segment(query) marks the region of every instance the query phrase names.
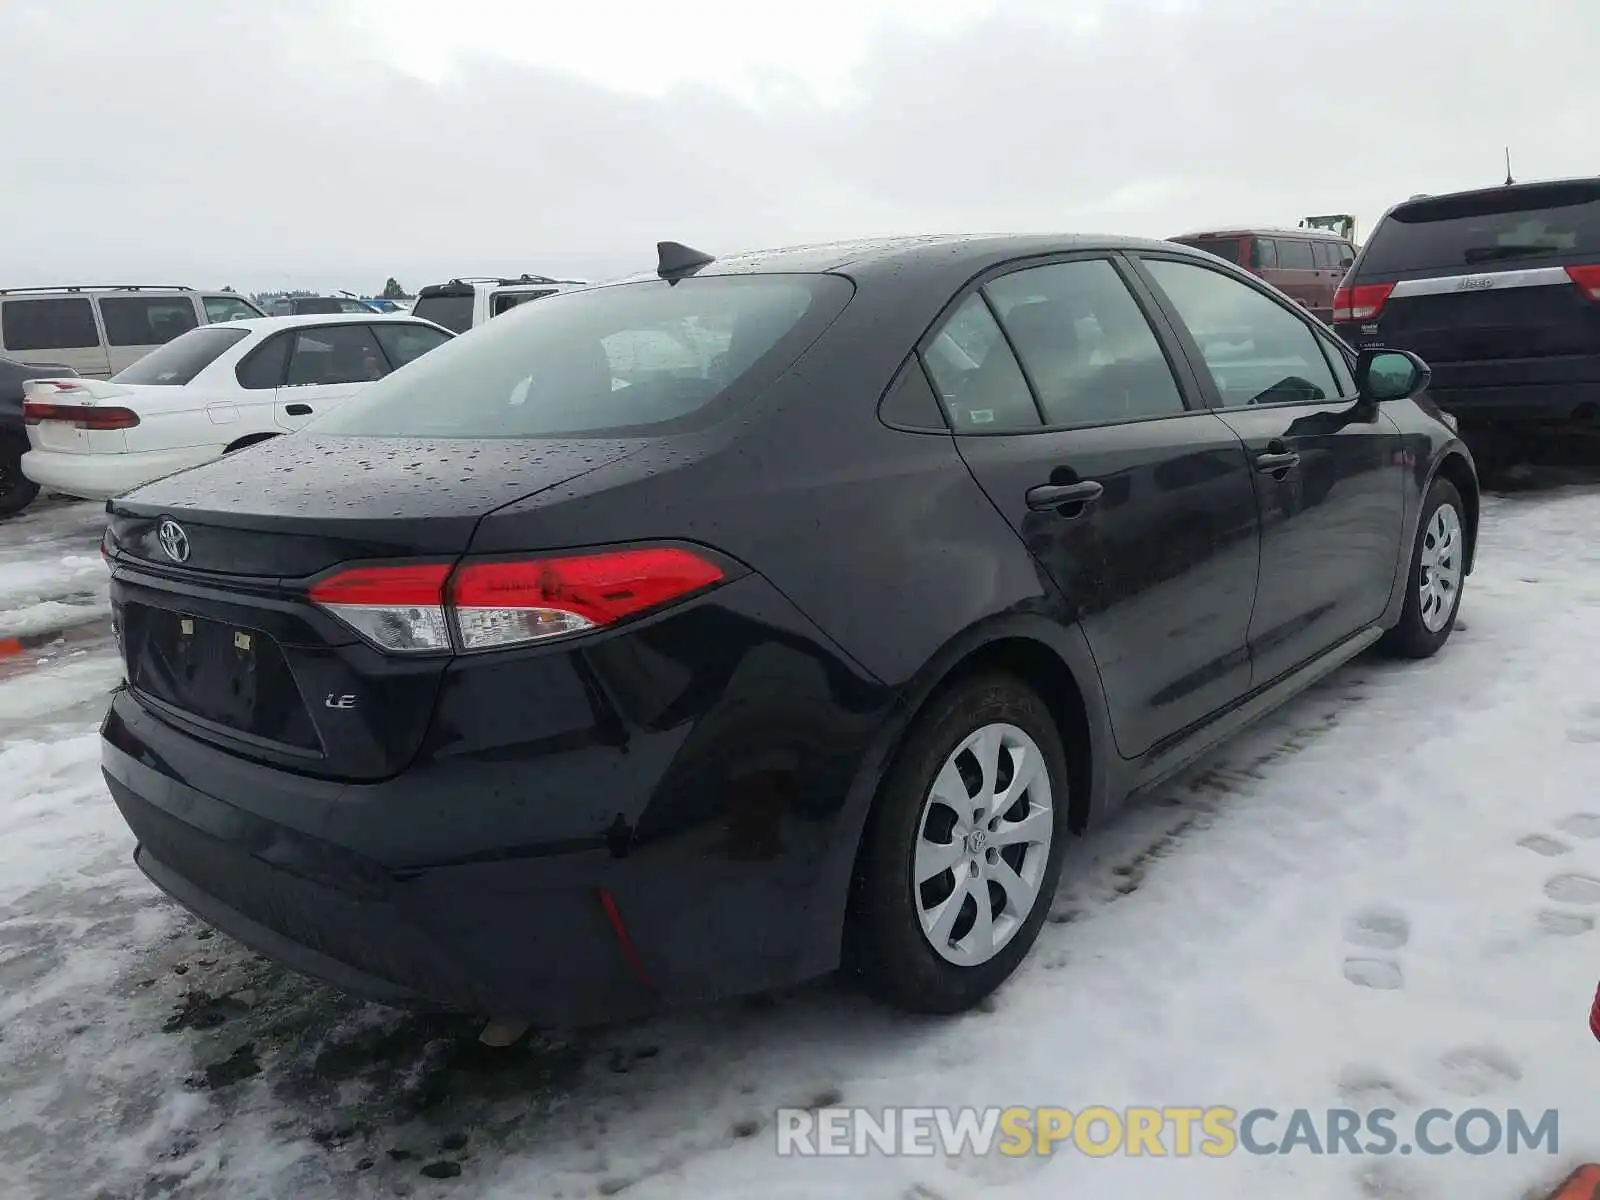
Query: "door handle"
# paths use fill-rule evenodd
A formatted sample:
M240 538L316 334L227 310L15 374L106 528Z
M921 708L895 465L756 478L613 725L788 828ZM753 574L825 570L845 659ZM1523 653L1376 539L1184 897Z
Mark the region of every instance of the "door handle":
M310 405L299 403L295 403L287 406L285 412L291 416L296 416L311 415L313 410Z
M1071 484L1055 485L1040 485L1029 489L1025 497L1027 505L1032 511L1047 511L1074 504L1086 505L1095 501L1103 494L1104 488L1100 483L1091 480Z
M1266 452L1258 455L1255 460L1256 468L1259 472L1266 473L1286 472L1299 464L1300 458L1299 453L1292 451L1282 451L1280 452Z

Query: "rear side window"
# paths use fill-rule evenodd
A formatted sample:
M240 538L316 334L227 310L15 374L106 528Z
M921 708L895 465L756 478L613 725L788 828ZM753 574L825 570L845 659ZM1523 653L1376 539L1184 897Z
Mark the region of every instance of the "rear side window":
M1123 281L1107 260L1091 260L1049 265L1008 274L986 285L1012 344L1032 382L1047 423L1053 426L1103 424L1184 413L1183 399L1156 337Z
M193 301L188 297L103 297L98 300L109 344L113 346L133 346L162 345L195 328L199 324Z
M130 384L179 386L187 384L225 352L248 336L247 330L214 326L204 326L190 331L157 348L113 377L116 382Z
M237 367L235 373L240 386L249 390L276 389L284 384L288 353L294 334L286 332L273 335L243 358Z
M450 340L447 334L423 325L397 322L373 326L374 333L393 367L397 369Z
M1315 267L1319 270L1330 270L1336 268L1338 264L1339 251L1336 245L1330 242L1317 241L1312 243L1313 255Z
M404 437L533 437L659 434L697 427L775 378L827 327L849 301L853 285L839 276L799 274L690 277L672 283L656 280L562 293L518 310L438 349L315 424L324 433Z
M286 386L331 385L370 382L384 377L391 370L371 327L361 324L346 324L307 329L296 332L290 353Z
M1285 238L1277 240L1279 269L1311 270L1315 267L1314 251L1311 242L1301 239Z
M413 315L428 320L459 333L464 333L472 328L474 305L474 295L470 291L464 294L421 295L412 308Z
M1240 239L1236 237L1228 238L1186 238L1174 239L1177 243L1215 255L1237 265L1240 261Z
M497 316L525 302L545 297L553 293L548 290L531 292L507 292L494 294L491 298L491 316Z
M954 430L958 433L988 433L1011 432L1040 427L1041 419L1024 374L983 297L975 292L962 302L931 341L924 355L927 369Z
M239 319L252 319L264 315L252 305L235 296L205 296L203 302L207 321L213 323L222 323Z
M1524 187L1414 201L1396 208L1376 227L1363 252L1362 274L1393 274L1440 269L1480 267L1526 259L1528 265L1600 258L1600 184L1599 180Z
M7 349L17 351L90 348L98 347L101 341L88 298L69 297L25 300L7 300L0 304L0 338Z

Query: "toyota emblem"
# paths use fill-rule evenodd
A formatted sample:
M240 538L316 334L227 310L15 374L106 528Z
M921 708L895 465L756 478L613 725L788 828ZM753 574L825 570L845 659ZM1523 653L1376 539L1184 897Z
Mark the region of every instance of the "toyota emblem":
M170 559L177 563L185 563L190 555L190 543L187 534L179 524L170 518L163 518L158 527L158 539L163 550Z

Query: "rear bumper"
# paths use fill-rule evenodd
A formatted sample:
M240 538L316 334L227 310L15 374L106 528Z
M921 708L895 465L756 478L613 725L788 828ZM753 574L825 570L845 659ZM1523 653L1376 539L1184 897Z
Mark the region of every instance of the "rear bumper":
M1532 424L1559 426L1578 424L1600 426L1600 382L1580 383L1531 384L1507 384L1479 387L1429 387L1427 397L1463 423Z
M745 577L669 618L570 652L478 657L453 668L433 720L436 732L407 771L372 783L317 778L249 759L179 729L126 690L117 693L102 727L102 767L111 795L138 840L137 860L151 880L205 921L285 966L377 1000L568 1026L618 1019L656 1007L787 985L836 966L844 902L862 811L855 788L893 699L873 684L850 683L790 607L758 577ZM590 712L555 684L573 670L589 679ZM692 641L705 667L683 675Z
M71 496L95 500L109 499L167 475L212 461L221 456L223 446L203 446L171 450L121 453L74 453L34 448L23 454L21 461L22 474L36 483Z

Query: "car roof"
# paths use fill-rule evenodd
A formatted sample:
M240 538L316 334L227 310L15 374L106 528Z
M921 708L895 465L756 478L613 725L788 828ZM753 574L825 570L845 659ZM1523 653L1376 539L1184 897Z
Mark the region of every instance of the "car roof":
M840 241L739 252L720 257L693 273L696 277L777 273L842 273L854 276L911 269L946 270L956 266L976 272L1013 259L1096 250L1142 250L1171 252L1175 247L1161 240L1111 235L1077 234L970 234L962 235L925 235ZM642 272L609 282L628 283L659 278L655 272Z
M1176 234L1174 238L1233 237L1252 235L1265 235L1275 237L1291 236L1345 242L1349 240L1342 235L1328 230L1266 226L1254 226L1250 227L1223 227Z
M433 323L404 312L389 313L373 311L366 313L331 313L282 315L211 323L196 328L242 328L255 332L271 332L289 328L343 324L404 323L433 327Z

